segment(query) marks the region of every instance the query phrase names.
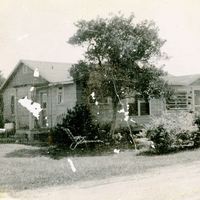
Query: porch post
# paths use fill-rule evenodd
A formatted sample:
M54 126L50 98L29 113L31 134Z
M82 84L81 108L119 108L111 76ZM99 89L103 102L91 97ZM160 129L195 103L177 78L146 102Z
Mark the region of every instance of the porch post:
M195 111L195 99L194 88L192 88L192 109L194 113Z
M32 130L34 128L34 124L33 117L31 112L29 112L29 130ZM30 99L31 99L31 95L32 97L31 92L29 88L28 97Z
M15 128L18 129L19 128L18 121L18 101L17 88L15 88L15 106L14 104L15 108Z

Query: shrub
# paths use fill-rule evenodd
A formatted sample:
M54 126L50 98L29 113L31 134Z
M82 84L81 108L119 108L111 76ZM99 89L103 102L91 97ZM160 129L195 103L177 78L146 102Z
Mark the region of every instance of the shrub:
M121 140L124 143L128 143L126 142L133 144L133 137L135 138L139 137L139 133L142 129L143 127L138 124L137 124L134 126L130 125L129 127L125 126L120 127L115 130L115 133L118 134L120 133L122 137Z
M108 144L113 145L117 144L119 148L119 146L124 147L124 145L133 144L132 137L134 134L136 138L137 136L135 135L139 133L139 132L142 128L143 127L137 124L134 126L126 127L128 126L121 126L115 129L115 133L113 137L111 134L109 134L111 127L111 122L107 122L109 123L102 123L97 125L98 127L98 138L102 140L106 143L110 143ZM131 130L132 135L130 135L130 128Z
M200 115L196 115L195 118L195 123L200 131Z
M196 148L200 147L200 131L196 131L192 133L192 139L194 143L194 147Z
M194 143L194 147L200 147L200 115L196 115L195 118L195 124L197 125L198 129L198 131L194 131L192 135Z
M58 124L57 125L52 131L53 143L64 144L66 144L70 142L68 137L63 131L61 128L69 128L73 135L76 136L78 135L83 136L87 136L88 139L96 139L98 135L98 126L93 119L89 109L86 105L77 105L72 109L68 109L67 112L62 121L62 123Z
M182 111L178 112L179 111L172 113L163 113L161 117L153 118L152 121L151 125L148 125L147 128L151 128L149 129L156 127L161 124L163 124L164 128L170 131L174 132L175 135L180 133L181 132L185 132L189 131L190 132L195 131L197 130L197 126L194 123L194 114Z
M177 148L181 147L186 144L190 143L193 139L192 133L196 131L197 131L197 127L194 124L194 115L190 113L186 112L177 112L173 113L164 113L161 117L152 119L152 123L146 127L144 131L149 139L153 141L155 146L155 150L159 153L166 153L170 151L175 147Z
M172 132L168 131L164 126L165 125L161 124L156 127L157 128L149 129L147 132L147 136L150 140L154 142L154 144L156 152L161 154L166 153L170 151L173 143L174 143L174 138Z
M68 137L66 133L64 132L63 131L60 127L57 126L57 127L51 129L49 137L48 136L49 144L63 145L68 146L72 143L71 142Z

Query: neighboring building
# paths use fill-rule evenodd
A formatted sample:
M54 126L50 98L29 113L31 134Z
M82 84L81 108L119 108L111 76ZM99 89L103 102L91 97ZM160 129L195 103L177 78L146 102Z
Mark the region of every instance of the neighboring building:
M185 76L167 76L166 79L171 86L174 90L174 95L167 101L166 102L166 107L168 111L172 111L183 110L191 112L200 112L200 75L187 75Z

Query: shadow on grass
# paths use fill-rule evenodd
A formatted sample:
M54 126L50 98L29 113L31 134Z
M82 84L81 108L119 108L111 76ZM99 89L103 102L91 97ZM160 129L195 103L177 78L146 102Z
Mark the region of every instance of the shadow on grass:
M6 154L5 157L9 158L14 157L22 158L27 157L27 158L29 157L33 157L31 158L35 157L44 156L46 151L45 149L27 149L26 148L22 149L16 150Z
M139 156L154 156L165 155L174 154L186 151L191 151L197 149L197 147L191 146L184 146L186 147L173 148L167 151L168 152L159 153L154 150L149 150L141 151L136 155Z
M115 149L115 147L111 146L105 146L89 148L77 148L74 150L69 149L71 148L52 146L54 147L43 147L36 149L25 149L27 148L16 150L6 154L5 157L10 158L14 157L17 158L27 158L40 157L42 156L57 160L67 157L79 157L104 156L108 156L113 154L113 149ZM188 148L184 149L179 149L168 152L163 154L159 154L154 151L148 150L142 150L137 153L136 152L136 156L152 156L167 155L190 150L192 150L195 148ZM131 149L129 148L120 148L121 151Z
M48 157L54 159L61 159L65 157L74 156L78 157L87 156L108 156L111 154L113 154L113 148L115 147L102 145L97 147L91 147L77 148L74 150L69 149L71 148L63 147L59 147L55 146L49 147L44 147L36 149L26 149L26 148L13 151L6 154L5 157L12 158L10 157L25 158L42 157L40 156Z
M154 151L146 150L141 150L143 151L139 151L136 155L137 156L157 156L158 154L157 155Z
M94 144L94 143L86 146L84 145L85 144L81 145L74 150L69 149L65 148L56 148L49 151L50 155L55 155L54 159L59 159L63 157L70 156L82 157L95 156L109 156L114 154L114 150L119 148L120 152L128 150L133 150L134 148L131 144L127 143L123 143L119 144L120 143L115 144L113 143L105 144L107 143L101 144Z
M68 148L58 147L48 148L48 150L47 152L49 157L53 158L54 159L61 159L65 157L80 157L103 156L108 156L114 153L113 152L114 147L112 146L107 146L101 145L97 147L89 147L77 148L74 150L72 150Z

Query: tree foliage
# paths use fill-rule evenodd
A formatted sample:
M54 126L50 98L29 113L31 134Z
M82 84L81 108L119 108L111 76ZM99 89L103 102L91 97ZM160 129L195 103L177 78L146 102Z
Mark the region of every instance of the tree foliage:
M75 80L83 80L86 90L87 95L95 91L96 96L111 97L114 111L113 116L117 112L117 106L121 99L125 98L134 91L135 92L145 99L152 97L159 97L166 94L166 84L161 77L165 74L162 69L156 68L152 63L152 58L157 58L162 56L161 52L161 48L165 41L159 38L158 33L158 29L155 25L154 22L145 20L139 23L134 23L134 17L132 14L127 18L122 15L118 15L108 18L96 18L98 19L88 21L82 20L76 23L77 30L75 34L69 39L69 43L86 47L85 55L85 59L77 64L72 68L71 72Z

